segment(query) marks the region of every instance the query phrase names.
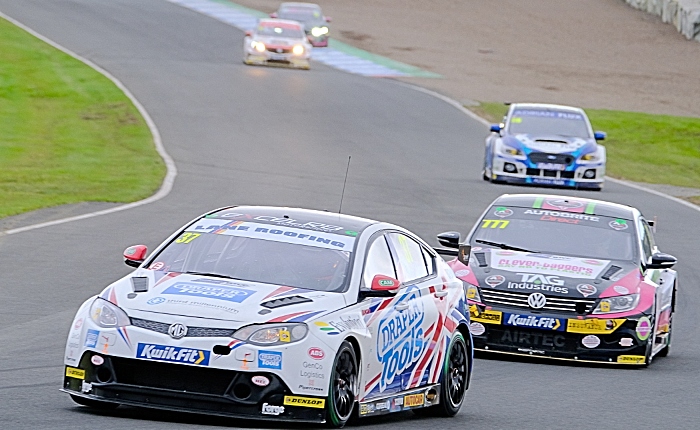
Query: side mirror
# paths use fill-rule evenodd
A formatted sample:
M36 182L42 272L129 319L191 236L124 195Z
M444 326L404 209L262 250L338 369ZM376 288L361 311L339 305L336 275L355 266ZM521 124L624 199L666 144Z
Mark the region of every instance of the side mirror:
M492 124L490 127L490 132L496 133L500 133L502 128L500 124Z
M361 297L391 297L395 295L399 288L401 288L401 283L397 279L384 275L379 274L374 276L369 290L360 290Z
M269 16L272 18L278 18L278 14L277 12L273 12L272 14L271 12Z
M668 254L662 253L654 253L651 259L651 263L647 264L645 268L652 269L668 269L673 267L677 263L677 259L673 256Z
M324 20L329 23L332 21L331 17L327 16L323 18L325 19Z
M437 235L438 242L443 246L449 248L458 249L460 240L460 233L452 231L448 232L441 233Z
M245 32L245 36L247 37L251 37L253 36L253 32L252 30L248 30Z
M594 137L596 141L600 141L605 140L606 136L606 133L598 131L597 131L595 132L594 133Z
M128 248L124 251L123 255L125 264L132 267L138 267L142 264L145 259L147 252L147 247L144 245L136 245Z

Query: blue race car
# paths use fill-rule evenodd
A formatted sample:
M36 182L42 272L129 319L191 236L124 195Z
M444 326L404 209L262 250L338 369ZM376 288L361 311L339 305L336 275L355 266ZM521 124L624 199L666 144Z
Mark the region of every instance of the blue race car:
M606 161L606 148L596 142L605 139L605 133L593 132L589 121L584 111L580 108L558 105L527 103L511 104L502 124L493 124L490 129L491 133L486 139L486 147L483 172L483 179L491 182L568 187L600 191L603 187Z

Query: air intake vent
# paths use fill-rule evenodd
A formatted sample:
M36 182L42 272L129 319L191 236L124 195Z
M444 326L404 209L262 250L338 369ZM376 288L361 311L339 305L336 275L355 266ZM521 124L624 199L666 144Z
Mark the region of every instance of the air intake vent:
M474 256L477 260L479 264L479 267L484 267L488 266L486 259L485 253L481 252L476 252L478 253L474 253Z
M614 265L611 265L601 277L603 279L608 280L620 271L622 268L618 266Z
M148 290L148 278L146 277L132 277L131 280L132 281L133 291L138 293L141 292L147 292Z
M268 308L273 309L290 305L298 304L303 303L312 302L312 300L301 296L288 296L263 303L261 306Z

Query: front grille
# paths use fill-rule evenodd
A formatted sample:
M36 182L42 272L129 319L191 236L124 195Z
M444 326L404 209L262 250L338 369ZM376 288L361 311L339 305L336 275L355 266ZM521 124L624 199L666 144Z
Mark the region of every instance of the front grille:
M185 337L231 337L235 331L234 329L211 328L205 327L188 327L187 333ZM168 329L171 324L135 318L131 318L131 324L137 327L164 334L168 334Z
M267 47L267 49L269 52L276 53L283 53L285 54L290 53L292 52L292 48L281 48L271 47Z
M486 305L496 305L530 309L527 301L528 297L531 293L525 293L485 289L481 289L481 297ZM547 304L537 311L549 311L575 313L582 314L590 312L597 299L573 299L569 298L546 296Z
M218 395L224 395L235 375L235 371L167 363L162 363L151 361L130 359L118 357L110 357L117 383L148 387L192 392L196 393Z
M552 331L535 330L519 327L489 326L487 333L487 343L491 346L500 346L510 348L530 348L539 350L563 352L575 352L578 348L578 335L567 335L562 332Z
M575 171L562 171L542 169L532 168L527 168L525 173L529 176L538 176L555 178L562 179L574 179Z
M567 165L571 164L574 160L573 156L569 154L554 154L538 152L534 152L529 154L529 158L531 162L536 163L543 163L562 164Z

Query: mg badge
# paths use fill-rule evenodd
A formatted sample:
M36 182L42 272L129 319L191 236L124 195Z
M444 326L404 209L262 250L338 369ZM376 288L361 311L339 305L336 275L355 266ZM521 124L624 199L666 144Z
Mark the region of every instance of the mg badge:
M538 292L534 293L533 293L528 296L528 303L531 308L535 309L539 309L543 308L546 304L546 298L544 294Z
M175 324L170 325L168 329L168 334L174 339L180 339L186 336L188 329L186 328L188 327L183 324L179 323L175 323Z
M278 48L276 50L277 53L282 53L283 51L282 49Z

